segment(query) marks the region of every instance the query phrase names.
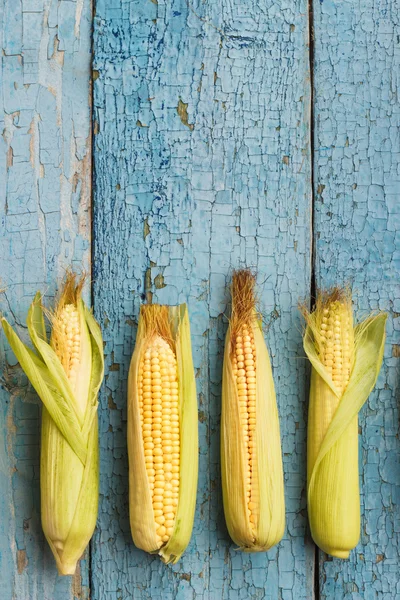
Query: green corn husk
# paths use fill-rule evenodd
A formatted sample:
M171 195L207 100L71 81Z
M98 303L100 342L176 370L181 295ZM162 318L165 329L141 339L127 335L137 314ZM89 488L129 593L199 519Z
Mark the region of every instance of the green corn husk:
M348 558L350 551L357 545L360 535L360 511L358 457L358 414L375 385L382 363L384 347L386 314L371 316L354 327L351 294L346 290L335 289L329 292L323 292L318 295L315 310L311 313L303 309L307 324L304 339L304 348L312 366L308 426L307 453L308 489L308 511L312 536L316 544L328 554L343 559Z
M195 377L192 359L189 318L186 304L174 307L150 305L141 307L136 343L130 366L128 385L128 435L130 510L130 520L132 536L136 546L150 553L158 553L165 563L176 563L184 552L190 540L194 518L196 499L198 472L198 421ZM143 410L154 411L153 391L148 409L143 409L144 402L141 396L140 387L143 380L143 362L145 354L155 350L157 343L161 344L172 360L174 365L173 369L177 382L176 416L179 420L179 440L175 442L176 450L179 455L179 489L177 493L174 521L170 533L163 538L156 533L160 525L155 522L152 492L155 484L151 482L147 469L144 445ZM172 397L165 399L164 384L161 380L162 398L159 402L159 418L162 422L162 433L159 439L164 438L164 429L167 419L166 403L172 402ZM162 469L166 471L172 463L171 455L166 454L172 451L165 447L173 442L157 442L152 431L154 445L154 449L158 444L164 460Z
M51 318L52 328L50 344L47 340L41 294L37 293L28 311L27 324L34 350L22 342L6 320L2 317L2 325L6 336L21 366L43 403L42 420L40 474L42 527L56 561L60 575L72 575L93 533L97 518L98 502L99 452L98 448L97 395L104 375L103 343L99 326L81 298L84 277L78 281L74 274L68 273L55 311ZM70 325L73 321L77 339L71 338Z
M264 340L260 319L255 306L255 276L248 270L240 270L233 273L232 288L232 313L226 337L223 370L221 428L221 472L224 510L227 527L232 540L245 552L256 552L267 551L282 539L285 527L285 507L282 456L279 421L273 377L268 351ZM244 343L251 344L250 359L245 359Z

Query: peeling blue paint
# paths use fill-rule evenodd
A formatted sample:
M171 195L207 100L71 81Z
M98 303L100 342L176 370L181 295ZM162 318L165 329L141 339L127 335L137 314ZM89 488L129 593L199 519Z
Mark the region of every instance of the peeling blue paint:
M314 233L311 228L310 84L308 4L303 0L220 3L150 0L97 0L94 24L94 133L95 187L94 222L90 223L91 162L89 88L92 13L89 0L0 0L2 62L1 66L0 161L0 275L7 287L0 310L22 328L31 297L39 287L51 298L67 264L92 266L95 311L104 329L108 370L101 398L101 500L98 526L91 548L91 600L164 599L295 600L314 598L314 567L319 568L321 599L389 600L399 596L400 455L398 402L400 309L399 106L397 87L399 29L393 0L373 0L362 6L350 0L314 2ZM314 546L308 537L305 509L306 364L303 357L297 300L310 295L312 232L314 236L317 285L352 282L359 316L371 310L388 310L389 316L385 362L377 386L361 416L362 537L348 562L321 557L315 566ZM197 511L192 542L179 565L169 567L133 548L128 522L126 435L126 381L139 305L149 297L163 303L189 302L199 401L200 465ZM281 422L286 486L287 530L283 542L267 554L250 555L237 552L226 533L221 506L219 464L219 428L221 367L228 297L226 290L232 268L243 265L257 268L265 330L274 368ZM56 600L89 598L89 563L84 559L76 579L59 578L40 528L38 465L39 404L0 337L0 419L4 435L0 442L0 599ZM91 257L91 225L95 235Z

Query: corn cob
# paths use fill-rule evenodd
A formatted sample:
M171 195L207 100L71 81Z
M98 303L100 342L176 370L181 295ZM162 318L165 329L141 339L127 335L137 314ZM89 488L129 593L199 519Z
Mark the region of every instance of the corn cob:
M98 503L98 450L97 395L104 373L102 337L99 326L81 298L84 277L78 281L75 275L68 273L57 307L51 316L52 330L50 345L47 341L41 295L37 293L28 313L27 324L34 351L24 345L4 318L2 323L5 334L21 366L44 404L42 418L40 474L42 527L55 558L59 573L63 575L72 574L93 533L96 523Z
M136 546L149 552L159 554L164 562L177 562L189 542L193 524L196 497L198 449L196 388L191 353L189 320L186 305L175 307L150 305L141 307L137 340L130 367L128 386L128 438L130 489L130 516L132 536Z
M234 542L244 551L266 551L280 541L284 533L285 519L282 458L280 440L279 421L272 372L268 352L263 337L260 320L255 307L255 277L248 269L234 272L232 284L232 314L226 338L223 371L221 429L221 457L223 498L225 517L229 533Z
M368 317L364 322L354 327L351 294L347 290L334 289L329 292L319 294L314 311L310 313L303 309L307 324L304 339L304 348L312 364L308 429L308 511L313 539L322 550L338 558L347 558L351 549L357 545L360 535L360 512L358 458L358 413L374 386L382 363L385 335L385 313Z

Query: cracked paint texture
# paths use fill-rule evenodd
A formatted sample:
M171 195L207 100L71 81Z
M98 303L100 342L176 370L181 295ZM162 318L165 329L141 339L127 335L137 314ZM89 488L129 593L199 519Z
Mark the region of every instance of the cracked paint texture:
M101 489L99 520L91 551L91 600L163 599L256 600L313 599L314 589L314 548L307 535L305 498L305 423L307 379L297 301L311 294L311 221L310 90L308 44L308 5L304 0L216 2L97 0L94 24L95 147L95 207L90 224L90 59L92 15L89 0L0 0L1 46L0 89L0 288L7 288L0 301L0 312L22 328L32 295L41 287L50 300L67 264L90 266L90 229L94 229L93 282L96 315L103 326L107 368L100 409ZM398 49L399 25L395 2L387 0L314 1L314 233L317 286L351 281L359 316L376 309L389 311L385 361L376 389L360 414L362 533L360 544L347 562L318 557L320 599L388 600L399 597L400 457L398 401L400 341L400 257ZM200 465L196 518L191 544L178 566L168 566L134 548L129 529L126 436L126 381L140 303L146 299L166 303L189 302L199 405ZM229 539L223 520L219 465L219 427L222 355L228 305L226 289L233 268L246 265L257 269L266 338L271 352L280 414L284 458L287 524L284 541L267 554L239 554ZM57 577L54 561L41 533L39 498L39 403L0 336L0 413L2 436L0 440L0 599L10 600L89 599L89 564L83 560L75 579Z
M383 365L376 388L360 414L360 469L362 518L360 543L346 562L320 555L320 599L389 600L400 598L399 565L400 526L399 355L397 351L400 340L400 217L399 128L400 122L399 87L399 17L396 3L384 0L368 0L364 2L323 0L314 3L315 35L315 63L314 67L315 99L314 177L315 181L315 230L317 285L328 286L340 282L352 282L357 313L361 317L371 310L388 311L387 340Z
M0 299L0 311L23 332L28 307L37 289L43 290L50 301L67 265L89 266L90 231L90 90L91 6L89 0L0 0L0 46L2 50L0 73L0 288L6 288ZM0 547L0 596L2 600L48 600L88 598L88 564L84 559L75 578L58 578L53 558L41 531L39 492L39 452L40 406L1 334L0 339L0 415L2 435L0 439L0 488L1 492Z
M97 0L94 27L94 159L95 171L94 238L94 291L96 316L103 325L107 369L100 410L101 482L99 522L92 545L92 600L124 600L129 598L190 600L195 598L245 600L250 598L291 600L312 597L314 549L306 534L305 493L305 374L297 300L309 294L311 270L311 187L309 133L310 89L308 66L308 8L304 0L221 2ZM200 462L196 519L191 544L177 565L170 567L134 548L129 529L126 435L126 379L134 343L139 306L146 298L162 303L188 302L199 400ZM287 525L284 541L269 553L254 555L238 553L227 535L222 512L219 465L219 424L223 341L226 330L227 292L232 268L246 265L257 269L261 301L276 380L285 465Z

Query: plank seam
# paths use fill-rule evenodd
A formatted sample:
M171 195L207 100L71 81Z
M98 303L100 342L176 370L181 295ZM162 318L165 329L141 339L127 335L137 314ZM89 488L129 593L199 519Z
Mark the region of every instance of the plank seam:
M314 120L315 116L314 105L315 96L314 91L314 25L313 0L309 0L308 7L309 53L308 51L309 61L310 85L310 148L311 204L311 266L310 289L310 302L313 307L316 297L316 275L315 271L316 265L316 246L314 233L315 225L315 200L314 187L315 183L314 168ZM314 600L320 600L319 567L319 549L315 544L314 563Z
M314 303L316 296L316 277L315 273L316 257L316 247L314 234L315 220L315 203L314 186L315 182L314 171L314 120L315 116L314 105L314 29L313 6L313 0L309 0L308 24L309 38L309 62L310 84L310 164L311 186L311 277L310 281L311 303Z
M90 65L89 89L90 139L90 181L91 183L89 197L90 195L90 210L89 208L90 230L90 292L91 306L94 313L95 298L94 281L95 272L94 265L95 246L94 213L94 187L95 183L94 166L94 128L93 124L94 118L94 89L93 72L94 50L94 29L95 7L96 0L91 0L90 6L91 18L90 43L91 58ZM88 600L92 598L93 582L93 567L94 555L92 546L94 537L94 534L88 544ZM100 469L100 461L99 463L99 471Z

